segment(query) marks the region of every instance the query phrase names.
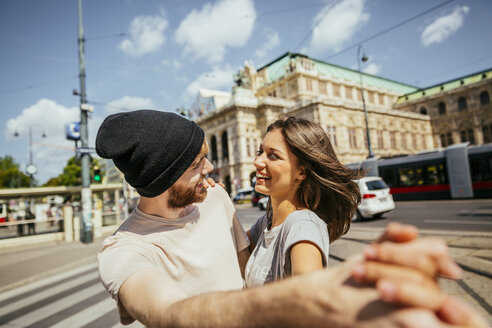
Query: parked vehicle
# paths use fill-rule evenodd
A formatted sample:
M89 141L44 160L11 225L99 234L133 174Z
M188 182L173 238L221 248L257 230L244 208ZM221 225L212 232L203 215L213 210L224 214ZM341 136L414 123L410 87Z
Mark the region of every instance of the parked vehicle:
M389 188L382 179L381 177L369 176L356 181L360 189L362 199L352 220L357 221L367 218L374 218L381 217L382 215L395 209L395 204Z
M251 202L253 198L254 189L252 188L242 188L244 189L239 189L236 195L233 199L234 203L240 204L245 203Z
M269 196L265 196L259 199L258 204L259 210L266 210L268 202Z
M252 200L252 204L253 206L257 206L260 199L264 197L265 197L265 195L260 193L255 190L254 189Z

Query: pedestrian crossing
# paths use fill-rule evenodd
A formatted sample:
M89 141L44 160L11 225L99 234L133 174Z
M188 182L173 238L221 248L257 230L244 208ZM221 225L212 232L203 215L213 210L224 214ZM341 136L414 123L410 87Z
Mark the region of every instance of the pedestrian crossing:
M124 326L119 323L118 311L115 302L106 291L99 280L97 269L97 263L92 263L69 271L4 292L0 296L0 327L17 328L21 327L30 328L40 328L49 327L64 328L68 327L73 328L79 327L88 328L110 327L114 328L129 327L144 327L140 323L136 322L128 326Z

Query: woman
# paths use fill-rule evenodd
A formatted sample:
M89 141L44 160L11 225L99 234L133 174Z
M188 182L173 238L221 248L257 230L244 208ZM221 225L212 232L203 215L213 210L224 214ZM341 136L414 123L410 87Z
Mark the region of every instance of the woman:
M269 126L254 163L256 168L256 191L270 196L266 214L259 219L248 232L250 239L252 252L246 267L246 286L256 286L292 275L307 273L327 266L329 251L329 243L334 241L347 232L352 218L360 201L360 194L357 184L351 180L360 178L360 173L347 168L339 162L327 135L319 125L305 119L291 117L279 120Z

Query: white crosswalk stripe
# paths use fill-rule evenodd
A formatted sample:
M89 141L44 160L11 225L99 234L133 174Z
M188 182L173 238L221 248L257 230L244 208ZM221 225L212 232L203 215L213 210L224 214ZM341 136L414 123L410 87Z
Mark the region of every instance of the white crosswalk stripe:
M99 280L97 269L97 263L92 263L72 270L13 289L0 294L0 326L13 328L24 327L51 327L60 328L69 327L74 328L81 327L85 328L96 327L144 327L137 322L129 326L122 326L119 322L118 314L115 302L104 289Z

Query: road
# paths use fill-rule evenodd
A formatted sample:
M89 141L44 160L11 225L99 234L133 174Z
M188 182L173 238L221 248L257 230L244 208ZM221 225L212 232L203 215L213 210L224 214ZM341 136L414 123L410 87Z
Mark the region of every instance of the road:
M376 219L369 219L359 222L354 222L352 226L363 227L383 227L392 221L414 225L423 230L469 231L492 231L492 200L458 200L436 201L404 202L397 202L395 210L386 215L382 218ZM239 218L245 228L249 228L264 212L248 204L236 205Z
M0 250L0 268L3 284L13 286L0 293L0 327L120 327L116 305L99 282L96 260L97 249L101 239L93 244L87 245L76 243L32 246L26 249ZM330 247L330 266L361 250L381 232L377 227L382 227L392 220L415 224L421 228L431 230L426 234L432 234L432 229L448 242L451 254L466 271L462 281L454 282L444 280L440 282L442 288L448 293L459 296L480 311L492 323L492 288L491 279L492 269L490 227L492 206L491 202L478 201L454 202L398 203L396 210L384 219L372 220L354 223L350 232ZM237 209L240 220L247 230L264 212L250 205L238 205ZM143 327L138 322L128 327ZM460 232L474 230L481 231L464 234ZM447 235L447 230L453 230Z

